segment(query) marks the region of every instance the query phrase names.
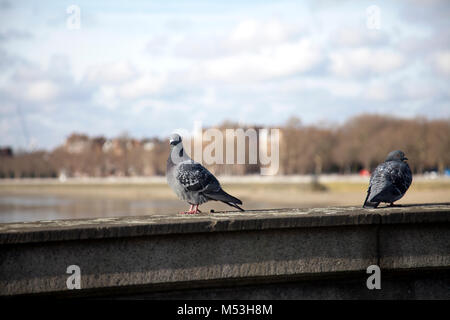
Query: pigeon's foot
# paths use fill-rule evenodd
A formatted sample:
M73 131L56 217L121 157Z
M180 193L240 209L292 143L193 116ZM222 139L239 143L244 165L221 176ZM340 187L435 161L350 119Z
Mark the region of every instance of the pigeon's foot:
M184 211L178 212L181 214L195 214L199 213L199 211L191 210L189 211Z
M400 204L389 203L391 204L387 207L402 207L402 205Z
M194 210L193 209L194 205L190 205L190 207L188 211L184 211L178 212L181 214L195 214Z
M198 209L198 207L199 205L191 205L189 210L187 211L183 211L179 213L181 214L197 214L202 212Z

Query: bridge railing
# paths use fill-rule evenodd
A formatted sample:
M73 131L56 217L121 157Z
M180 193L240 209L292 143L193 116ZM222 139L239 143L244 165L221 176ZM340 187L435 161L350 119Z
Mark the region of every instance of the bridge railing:
M144 297L152 298L183 297L200 298L385 298L450 298L450 203L373 209L365 209L354 207L334 207L303 209L284 209L237 212L220 212L196 215L164 215L52 221L0 224L0 296L32 295ZM381 273L381 289L367 288L370 266L377 266Z

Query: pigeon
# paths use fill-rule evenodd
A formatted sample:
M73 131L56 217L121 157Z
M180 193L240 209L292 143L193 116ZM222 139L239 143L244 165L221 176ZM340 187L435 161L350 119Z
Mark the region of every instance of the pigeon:
M242 201L234 197L223 191L219 182L213 174L200 164L192 160L185 152L183 148L182 139L177 133L170 136L170 153L167 162L167 167L166 176L168 184L180 199L187 201L190 205L189 211L179 213L184 214L196 214L200 212L198 206L210 200L220 201L241 211L245 211L237 205L242 205Z
M390 207L394 205L393 203L403 197L411 184L412 180L412 173L409 166L405 161L408 160L403 152L399 150L390 152L384 162L377 166L375 170L371 176L369 186L363 208L376 208L381 202L390 203Z

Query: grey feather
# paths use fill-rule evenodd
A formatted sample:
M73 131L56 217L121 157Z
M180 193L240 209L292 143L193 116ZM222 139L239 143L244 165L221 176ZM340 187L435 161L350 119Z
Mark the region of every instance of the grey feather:
M407 160L403 152L398 150L390 153L384 162L377 167L371 176L367 196L363 207L377 207L379 203L383 202L392 204L404 196L412 182L412 173L408 164L403 161Z
M242 211L245 211L236 205L243 203L239 200L223 191L219 182L213 174L200 164L192 160L184 151L180 135L171 135L171 152L168 158L166 176L168 184L180 199L186 201L190 204L199 205L211 200L221 201Z

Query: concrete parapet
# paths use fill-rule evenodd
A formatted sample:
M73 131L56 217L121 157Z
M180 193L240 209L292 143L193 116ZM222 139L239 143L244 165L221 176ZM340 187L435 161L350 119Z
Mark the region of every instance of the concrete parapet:
M168 298L292 298L450 298L450 204L435 204L373 209L365 209L354 207L335 207L304 209L287 209L248 211L243 213L225 212L187 216L165 215L92 219L43 221L37 222L0 224L0 296L35 295ZM370 264L381 267L382 290L370 290L366 288L367 268ZM81 271L81 290L68 290L66 283L69 276L66 272L69 265L78 265Z

